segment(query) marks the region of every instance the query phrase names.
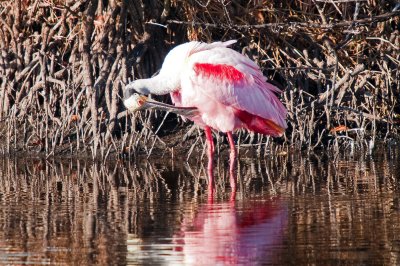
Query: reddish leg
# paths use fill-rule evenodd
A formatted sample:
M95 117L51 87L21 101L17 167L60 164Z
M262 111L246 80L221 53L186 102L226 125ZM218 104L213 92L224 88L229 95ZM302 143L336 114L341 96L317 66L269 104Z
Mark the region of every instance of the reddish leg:
M232 132L227 132L228 139L230 147L230 166L229 170L230 176L230 184L232 191L232 192L236 192L236 176L235 171L236 165L237 153L235 145L232 134Z
M207 169L208 173L209 181L208 187L210 194L209 196L213 197L212 196L214 188L214 180L213 169L214 149L214 145L211 128L209 127L205 127L205 133L207 141L208 147L208 165Z

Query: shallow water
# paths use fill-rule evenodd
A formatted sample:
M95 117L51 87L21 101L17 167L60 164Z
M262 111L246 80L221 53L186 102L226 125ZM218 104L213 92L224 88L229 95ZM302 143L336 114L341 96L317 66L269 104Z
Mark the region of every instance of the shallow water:
M111 265L283 265L330 265L334 264L353 265L400 265L400 169L399 150L382 149L370 156L363 154L351 156L318 154L302 155L293 152L280 156L240 160L238 191L235 196L230 193L227 163L221 157L216 164L217 191L213 197L208 196L205 166L199 163L188 164L180 160L160 163L155 160L136 162L115 162L104 165L75 160L53 161L29 159L4 159L0 161L0 264L68 264L85 265L90 264Z

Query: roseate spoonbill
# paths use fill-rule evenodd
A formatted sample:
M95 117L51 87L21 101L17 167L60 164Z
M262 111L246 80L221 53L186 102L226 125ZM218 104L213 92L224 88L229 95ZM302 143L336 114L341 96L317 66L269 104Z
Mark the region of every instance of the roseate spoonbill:
M275 94L281 92L278 88L268 83L256 63L247 57L227 47L237 41L231 40L224 42L204 43L195 41L189 42L175 47L167 54L159 74L151 78L135 80L127 85L124 92L124 105L131 110L152 107L179 113L186 115L188 106L190 111L188 117L204 129L208 145L208 162L209 186L213 188L213 164L214 144L212 134L212 129L227 133L230 149L230 161L231 185L232 189L236 189L236 179L233 174L236 160L236 150L232 133L235 129L244 128L257 133L274 136L281 136L287 126L285 119L287 111ZM135 92L146 95L151 94L160 95L169 94L176 108L156 102L148 103L149 99L144 96L139 96ZM194 116L192 111L197 108L198 112Z

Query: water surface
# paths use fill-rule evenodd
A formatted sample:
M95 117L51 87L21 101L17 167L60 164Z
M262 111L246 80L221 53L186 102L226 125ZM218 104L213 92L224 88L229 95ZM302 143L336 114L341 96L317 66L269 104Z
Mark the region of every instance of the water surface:
M206 172L202 163L186 163L182 160L121 161L99 164L75 160L49 161L37 159L4 159L0 161L0 264L146 265L311 265L330 265L335 264L354 265L400 265L400 214L399 189L400 171L399 150L383 149L371 155L330 155L319 153L304 155L295 152L280 156L240 159L238 191L234 196L230 191L227 163L222 157L216 163L215 175L217 191L212 198L207 191Z

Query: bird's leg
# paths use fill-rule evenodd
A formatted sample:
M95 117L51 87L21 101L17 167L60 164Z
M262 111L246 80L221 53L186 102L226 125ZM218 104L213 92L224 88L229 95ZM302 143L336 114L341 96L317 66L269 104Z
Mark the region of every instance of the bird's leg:
M214 180L213 169L214 149L214 143L212 135L212 132L210 127L206 126L205 128L205 132L208 146L208 167L207 167L209 179L209 183L208 187L210 194L211 198L213 193L214 187Z
M227 132L227 135L230 147L230 167L229 171L230 175L230 185L233 192L236 192L236 177L235 170L237 155L237 153L235 145L233 138L232 132Z

